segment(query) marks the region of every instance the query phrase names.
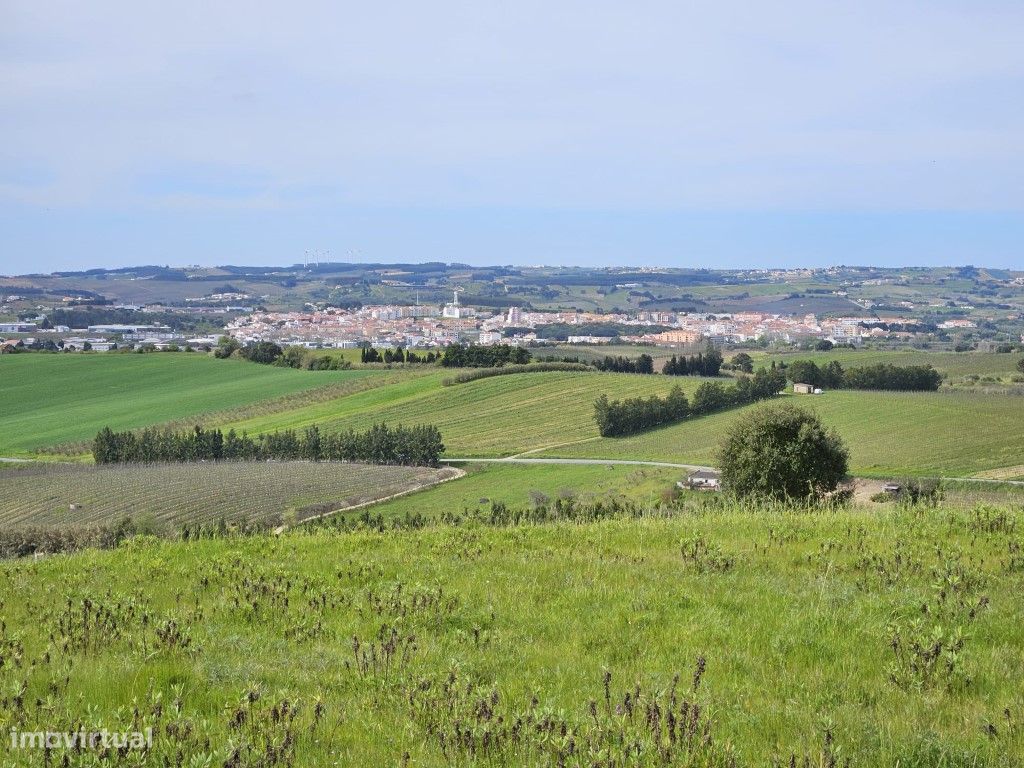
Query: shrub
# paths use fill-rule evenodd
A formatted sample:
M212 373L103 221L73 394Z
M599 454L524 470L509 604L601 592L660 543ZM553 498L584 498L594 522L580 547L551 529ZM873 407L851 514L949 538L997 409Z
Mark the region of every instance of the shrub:
M793 405L786 404L760 409L737 421L729 431L719 453L723 486L737 496L748 496L779 500L816 500L835 490L847 472L848 452L837 433L824 427L816 415Z

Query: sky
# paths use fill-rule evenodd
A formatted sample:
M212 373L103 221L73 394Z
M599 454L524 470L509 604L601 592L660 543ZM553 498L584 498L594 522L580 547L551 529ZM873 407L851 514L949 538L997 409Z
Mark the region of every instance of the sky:
M313 249L332 261L455 261L476 264L652 265L719 268L780 266L964 264L1024 268L1024 4L1018 0L651 1L469 2L134 2L5 0L0 5L0 274L147 264L293 264Z

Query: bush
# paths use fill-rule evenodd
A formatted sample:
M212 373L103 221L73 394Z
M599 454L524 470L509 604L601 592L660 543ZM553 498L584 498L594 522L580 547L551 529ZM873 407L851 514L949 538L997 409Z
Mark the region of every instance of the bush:
M737 421L729 431L719 453L723 487L739 497L756 497L775 500L817 500L835 490L847 472L848 452L837 433L824 427L816 415L793 405L784 404L760 409Z
M278 344L272 342L263 341L253 344L249 344L239 349L238 352L242 357L252 362L263 364L273 364L283 357L284 351Z

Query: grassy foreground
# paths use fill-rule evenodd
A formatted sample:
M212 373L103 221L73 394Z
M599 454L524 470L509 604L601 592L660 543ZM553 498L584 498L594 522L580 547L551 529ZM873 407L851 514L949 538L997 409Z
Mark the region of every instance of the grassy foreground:
M924 766L1018 766L1024 753L1024 693L1018 677L1024 662L1024 576L1019 513L993 508L799 513L723 506L625 520L515 527L438 527L406 532L309 532L184 543L135 540L118 549L0 565L2 605L0 726L25 730L154 727L154 747L143 764L202 765L785 765ZM15 765L44 765L43 753L11 753Z

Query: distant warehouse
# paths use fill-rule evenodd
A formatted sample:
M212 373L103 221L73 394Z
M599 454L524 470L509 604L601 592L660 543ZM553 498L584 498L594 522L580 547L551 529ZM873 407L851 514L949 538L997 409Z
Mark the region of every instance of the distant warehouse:
M151 325L92 325L88 326L89 333L112 334L153 334L168 333L172 330L169 326Z

